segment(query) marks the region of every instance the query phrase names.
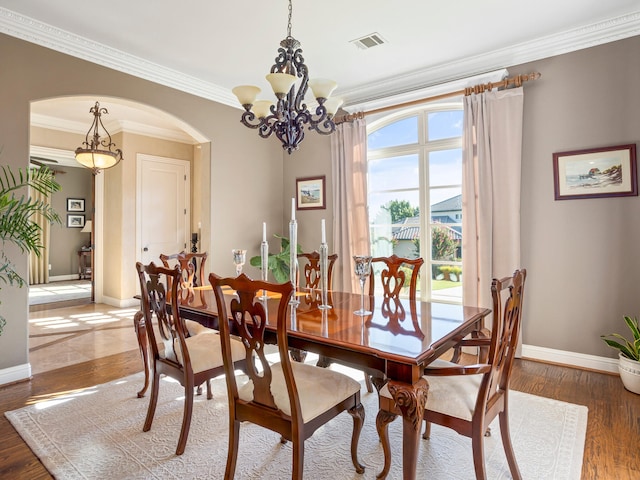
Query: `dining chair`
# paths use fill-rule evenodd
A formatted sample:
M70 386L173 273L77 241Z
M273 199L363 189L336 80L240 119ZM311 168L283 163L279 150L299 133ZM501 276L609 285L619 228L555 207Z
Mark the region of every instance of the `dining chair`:
M376 288L375 272L381 264L382 268L379 274L379 283L382 287L382 293L385 298L396 297L400 296L404 287L408 284L408 298L412 300L416 300L417 286L420 269L424 263L424 258L419 258L411 259L394 255L386 257L373 257L371 263L371 272L369 280L369 295L374 295Z
M298 259L305 258L306 262L303 269L304 279L304 287L310 289L320 289L321 287L320 281L321 277L320 254L316 251L308 253L302 253L297 255ZM327 255L328 262L327 269L327 289L332 291L332 274L335 263L338 257L338 254Z
M359 462L357 456L358 441L364 420L364 410L360 398L360 383L341 373L307 364L294 362L289 358L287 325L290 315L295 315L295 309L288 313L288 305L293 292L292 282L278 284L252 280L243 274L233 278L222 278L210 273L209 280L213 288L219 314L229 318L229 322L219 321L229 401L229 437L225 479L233 479L239 450L240 423L247 421L279 433L283 442L291 440L293 448L292 479L303 479L304 443L316 430L345 410L353 417L353 432L350 446L353 465L358 473L364 473L364 468ZM235 332L240 338L248 360L246 377L234 375L232 339L230 331ZM265 334L269 316L268 309L272 311L271 320L277 322L276 330L278 361L272 365L267 359L265 348ZM260 299L263 290L279 298L268 303ZM230 287L235 293L222 292L224 287Z
M431 422L453 429L460 434L471 438L476 479L486 479L484 452L484 439L490 423L498 416L503 446L511 474L514 479L521 478L510 438L508 401L510 378L520 329L526 270L516 270L513 276L493 280L491 288L493 303L493 318L490 338L474 340L479 344L484 343L488 349L487 362L470 365L462 365L437 359L423 377L428 383L428 392L424 414L425 426L424 439L429 439ZM386 478L390 467L391 453L388 435L388 425L400 412L392 397L393 386L386 385L379 391L380 409L375 423L384 451L384 468L377 478Z
M304 284L300 287L308 289L307 297L310 301L314 301L318 303L322 302L321 295L318 293L321 289L321 275L320 254L316 251L308 253L301 253L297 255L298 259L305 259L302 271L304 279ZM338 257L337 253L327 256L328 261L327 270L327 289L330 293L332 289L332 282L333 268ZM294 360L300 362L305 362L307 352L292 347L290 352ZM324 359L321 355L318 365L328 365L332 362Z
M190 333L180 315L178 297L179 283L182 273L179 265L173 269L157 266L152 262L147 266L138 261L136 265L141 289L141 308L151 354L151 366L153 371L149 404L143 429L144 433L150 430L157 405L161 374L176 379L184 388L185 396L183 417L176 455L180 455L184 452L189 432L193 408L194 388L203 383L207 382L207 399L213 398L209 380L224 373L220 336L215 330L209 329L200 330L197 334ZM238 368L245 369L244 348L237 340L229 342L228 347L231 351L231 357ZM152 323L154 319L158 322L155 329ZM156 339L156 329L160 337Z
M176 265L180 266L182 274L180 279L179 292L179 299L183 305L190 302L194 299L194 287L204 287L206 278L205 273L206 262L208 256L207 252L197 253L188 253L183 251L175 254L161 254L160 258L165 268L172 268Z
M408 283L408 298L413 301L416 300L418 278L420 269L424 262L424 258L411 259L394 255L386 257L373 257L371 263L371 269L368 281L370 297L375 294L376 284L381 285L384 299L399 299L403 289ZM372 380L370 375L365 372L365 383L368 393L373 392ZM378 379L373 382L377 388L382 386L384 379ZM380 280L376 281L375 272L381 267L378 276Z

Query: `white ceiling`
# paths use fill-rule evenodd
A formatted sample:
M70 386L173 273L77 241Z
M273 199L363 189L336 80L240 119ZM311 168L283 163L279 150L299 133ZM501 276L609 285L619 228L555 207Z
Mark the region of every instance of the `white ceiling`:
M442 1L414 0L293 0L292 35L300 41L311 77L333 78L339 84L335 94L344 97L347 109L367 107L378 99L514 65L640 34L640 2L636 0L539 0L535 1L469 0ZM255 84L262 88L264 97L271 96L264 76L273 64L280 42L286 35L288 6L285 0L236 0L222 3L209 0L174 1L88 0L0 0L0 32L206 98L240 108L230 89L239 84ZM100 98L101 104L111 111L105 122L118 122L121 128L153 128L199 140L184 126L175 129L175 119L167 118L158 122L159 115L141 112L137 106ZM81 126L84 134L91 119L88 112L95 99L86 97L71 105L62 100L34 107L34 121L45 125L51 116L60 119L71 129ZM357 48L351 41L373 33L379 34L387 43L365 50Z

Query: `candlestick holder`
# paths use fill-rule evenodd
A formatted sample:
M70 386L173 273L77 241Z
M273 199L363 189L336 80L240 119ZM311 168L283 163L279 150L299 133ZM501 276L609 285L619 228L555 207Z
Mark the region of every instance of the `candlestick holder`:
M327 310L332 308L332 306L328 304L328 248L327 243L323 242L320 246L320 263L321 299L322 303L318 308L323 310Z
M300 302L297 297L298 283L298 271L297 248L297 221L293 217L289 224L289 235L290 263L289 267L290 275L290 280L293 285L293 294L289 304L293 306L298 306Z
M265 240L261 242L260 252L261 254L261 280L267 283L268 279L268 242ZM268 300L267 290L263 290L262 294L262 296L258 297L262 300Z

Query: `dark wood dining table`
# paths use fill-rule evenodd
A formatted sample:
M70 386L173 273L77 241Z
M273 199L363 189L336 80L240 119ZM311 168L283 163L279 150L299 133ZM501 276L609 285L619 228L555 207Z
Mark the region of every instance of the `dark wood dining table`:
M403 479L415 479L423 412L428 392L427 382L422 378L424 368L451 348L461 339L481 327L485 316L491 312L487 309L444 303L392 299L365 295L364 306L373 313L362 317L353 313L360 308L361 295L341 292L329 292L328 299L332 309L321 309L321 296L319 291L298 291L295 298L300 301L298 306L290 309L288 332L289 347L315 353L332 361L363 370L373 377L373 384L388 382L403 416ZM216 328L218 320L213 290L206 286L195 289L188 301L180 305L180 312L183 318L197 321L206 326ZM275 340L277 299L269 298L266 302L268 310L274 314L267 329ZM136 326L142 351L146 349L146 339L139 315Z

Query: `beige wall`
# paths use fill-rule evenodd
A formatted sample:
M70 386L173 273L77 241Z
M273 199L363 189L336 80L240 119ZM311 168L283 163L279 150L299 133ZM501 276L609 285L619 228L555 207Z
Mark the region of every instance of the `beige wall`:
M244 244L254 254L258 253L262 221L268 221L272 232L281 231L283 214L282 165L282 151L277 141L263 139L239 123L239 110L120 73L4 35L0 35L3 66L0 73L0 144L3 148L0 161L16 168L26 168L28 164L30 102L58 96L72 95L111 96L136 101L159 109L187 123L211 142L209 158L211 178L200 185L200 191L207 200L202 212L210 207L210 216L201 222L210 239L210 267L223 275L232 274L234 270L229 251ZM8 322L0 339L0 371L21 370L28 363L27 290L3 286L0 295L2 313ZM126 225L132 225L134 212L126 207L131 204L136 179L122 166L105 172L105 194L113 208L113 216L120 216ZM134 231L122 228L113 230L113 252L118 261L109 264L117 278L128 264L133 269L134 254L126 248L134 236ZM4 251L17 263L19 272L26 277L27 259L10 245ZM109 289L108 293L117 297L129 295L127 281L122 287ZM123 147L126 165L128 139L119 134L113 140Z
M510 73L542 72L542 79L525 85L522 197L522 265L529 270L522 341L528 345L603 356L615 356L599 339L599 334L622 330L622 314L640 315L639 275L640 258L635 252L640 234L639 197L553 201L552 152L637 142L640 138L640 61L640 36L605 45L509 68ZM330 139L309 132L299 152L284 158L277 140L264 140L239 123L237 110L65 56L0 34L4 65L0 73L0 144L4 146L0 162L26 167L29 141L29 101L53 96L83 94L120 96L160 108L192 125L211 141L211 185L200 185L204 198L208 187L211 200L200 207L204 218L211 207L210 222L203 218L203 241L210 235L211 269L224 275L233 273L230 249L247 247L249 256L258 254L262 221L268 222L268 234L287 233L291 198L294 194L296 177L326 174L328 182L328 210L298 212L299 241L304 248L315 249L320 240L320 219L327 217L328 237L332 239L330 192ZM0 369L27 363L27 289L1 288L2 312L9 322L0 340ZM128 232L121 232L114 242L126 245ZM16 260L21 256L12 246L6 250ZM26 274L26 259L20 262L20 271ZM123 199L121 190L112 190L113 195ZM43 69L49 73L45 80L40 74ZM203 161L203 174L209 168ZM126 254L123 261L133 261Z
M613 332L624 333L623 315L640 315L640 257L637 252L640 235L640 196L629 197L554 201L552 154L557 152L640 142L640 36L632 38L511 68L509 73L521 73L536 70L542 73L542 79L525 86L522 186L522 262L528 269L523 335L524 344L595 355L615 357L615 352L604 344L598 335Z

